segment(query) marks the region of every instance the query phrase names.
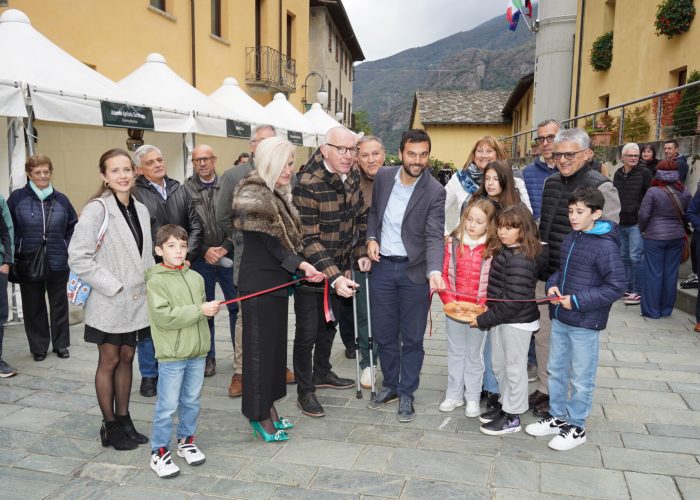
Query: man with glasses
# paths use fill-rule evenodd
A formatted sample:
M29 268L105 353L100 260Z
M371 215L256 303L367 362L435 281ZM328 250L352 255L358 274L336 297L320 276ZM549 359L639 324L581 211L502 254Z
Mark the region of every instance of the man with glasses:
M529 165L523 171L523 176L535 220L539 221L541 211L542 193L546 179L557 171L555 162L552 156L554 146L553 142L557 132L562 128L559 121L552 119L546 119L537 125L537 135L535 139L539 152L539 156Z
M134 196L147 207L150 216L152 237L154 242L156 233L160 227L166 224L175 224L184 228L188 234L188 251L187 260L193 263L199 256L201 251L202 235L202 225L197 216L189 193L179 182L167 176L167 168L161 151L153 145L142 145L133 153L139 176L135 181ZM157 385L158 366L155 356L155 350L151 337L139 339L137 346L139 368L142 378L140 389L140 394L145 397L152 397L157 395ZM156 262L163 260L154 254Z
M220 191L220 179L215 172L217 159L211 146L200 144L192 150L192 161L194 174L185 181L185 187L191 196L196 213L202 224L203 234L200 256L191 264L191 268L202 276L205 282L206 300L211 301L215 299L215 286L218 281L226 300L234 299L238 294L233 282L233 261L226 256L228 252L222 245L227 236L216 220L216 206ZM204 377L213 376L216 372L215 328L214 319L208 319L211 338L211 348L206 358ZM227 304L231 337L235 348L234 336L238 307L237 303Z
M302 252L305 259L326 276L331 288L330 303L337 312L342 308L337 297L352 297L358 285L350 278L353 262L363 273L370 270L370 262L366 255L365 239L367 214L360 188L360 172L352 168L357 152L353 132L339 125L326 133L326 142L320 148L320 154L313 155L306 164L293 189L294 202L299 211L302 225ZM315 395L316 388L344 389L353 387L354 380L339 377L331 370L330 355L336 331L336 321L327 322L324 313L324 285L303 282L295 291L296 330L294 342L293 359L298 396L297 404L304 414L311 417L323 417L325 412Z
M540 238L546 245L547 262L539 277L543 281L559 269L561 245L566 236L572 231L568 216L570 194L578 187L594 187L601 191L605 200L602 218L618 223L620 216L620 202L617 190L609 179L591 168L587 163L590 138L583 129L574 128L559 131L554 138L552 156L559 171L546 179L542 195L541 215L539 227ZM543 327L535 336L538 371L538 390L530 396L534 414L543 418L549 411L548 380L546 369L549 357L549 348L550 328Z
M620 248L622 260L625 268L627 283L624 302L627 305L639 305L641 301L640 293L642 289L643 269L642 255L643 251L643 240L638 224L638 214L641 203L652 181L651 171L639 164L640 150L638 145L634 143L628 143L622 149L622 156L623 166L616 171L613 179L613 183L618 192L621 206L620 219Z

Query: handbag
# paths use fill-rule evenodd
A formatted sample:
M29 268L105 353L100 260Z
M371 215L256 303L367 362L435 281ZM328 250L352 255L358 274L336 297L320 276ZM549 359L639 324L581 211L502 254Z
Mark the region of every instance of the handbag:
M91 285L90 285L79 277L78 274L71 270L67 284L67 296L69 302L77 306L81 306L85 304L88 299L92 289ZM105 212L104 219L98 233L96 244L95 253L97 253L102 245L106 232L109 220L106 203L100 198L94 199L103 205Z
M19 284L42 282L47 280L49 269L47 253L47 231L52 217L54 200L52 200L49 209L49 215L44 228L41 242L38 248L34 250L25 252L16 252L14 256L14 261L8 276L8 281Z
M681 225L684 229L684 242L681 254L681 263L685 262L689 259L691 250L688 235L687 227L681 206L679 200L677 196L669 186L665 186L665 189L671 198L674 205L678 213L678 215Z

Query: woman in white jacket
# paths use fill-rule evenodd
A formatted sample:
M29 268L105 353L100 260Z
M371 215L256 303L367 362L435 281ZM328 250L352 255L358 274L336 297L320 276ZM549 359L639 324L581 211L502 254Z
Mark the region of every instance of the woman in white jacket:
M455 173L445 187L446 191L445 211L447 212L456 202L458 207L462 207L480 186L484 170L490 162L498 160L507 160L507 155L503 147L494 136L484 136L477 141L471 151L463 168ZM532 210L526 187L523 179L514 171L515 187L519 193L521 200L532 213ZM449 234L454 228L448 227L446 222L445 235Z
M111 445L118 450L136 449L137 445L148 443L148 438L135 430L128 411L132 382L132 363L138 338L149 331L144 271L154 265L149 214L145 206L134 199L131 194L135 179L134 165L127 151L120 149L111 149L101 156L99 164L100 176L103 182L99 190L83 208L68 249L69 267L93 288L84 306L85 316L85 341L98 344L99 358L95 379L96 394L104 420L100 433L103 446ZM108 224L102 246L96 250L98 232L106 216Z

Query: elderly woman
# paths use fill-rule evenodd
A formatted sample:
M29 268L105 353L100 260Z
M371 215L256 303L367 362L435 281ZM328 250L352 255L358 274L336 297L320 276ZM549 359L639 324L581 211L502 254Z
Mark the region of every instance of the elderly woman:
M638 216L639 228L644 238L644 277L642 285L641 310L642 315L654 319L671 316L676 296L677 282L682 250L685 243L685 230L684 213L692 196L680 181L677 166L672 159L659 162L655 176L641 203Z
M463 168L452 176L445 187L446 191L445 211L447 212L455 203L460 207L465 207L472 195L478 190L481 185L484 170L489 163L498 160L504 160L508 157L502 145L493 136L484 136L475 143ZM531 211L530 203L526 187L522 178L515 176L515 188L519 191L520 198ZM445 226L445 234L449 234L452 229Z
M293 174L295 146L283 139L274 137L260 143L255 154L256 169L241 181L234 197L233 210L233 227L242 232L244 240L238 283L241 296L267 289L290 281L292 273L305 274L309 281L318 282L324 278L312 265L304 261L300 254L302 248L301 225L297 209L293 206L290 182ZM283 441L289 439L285 430L293 427L290 421L279 416L273 403L286 396L287 325L288 317L288 290L284 288L242 302L243 318L243 390L242 413L249 419L254 431L266 441Z
M146 333L150 333L145 294L145 270L154 264L152 249L149 213L145 206L134 199L132 195L135 180L134 165L128 153L121 149L110 149L102 155L99 162L99 171L103 184L83 209L69 248L69 262L72 270L93 288L85 306L85 341L98 345L99 358L95 379L96 394L104 421L100 433L103 447L111 445L118 450L133 449L149 440L135 430L128 411L132 382L132 364L137 340ZM98 232L106 217L109 221L101 248L96 249Z
M24 187L13 192L8 199L8 205L14 226L15 255L36 252L45 240L48 271L46 279L38 282L26 282L21 275L16 278L20 285L25 329L30 349L35 361L44 361L50 345L60 358L68 358L70 342L68 308L66 289L69 273L67 250L78 218L75 210L67 197L54 189L51 181L53 166L49 156L38 154L27 159L25 166L28 182ZM50 312L50 323L45 298L47 293Z

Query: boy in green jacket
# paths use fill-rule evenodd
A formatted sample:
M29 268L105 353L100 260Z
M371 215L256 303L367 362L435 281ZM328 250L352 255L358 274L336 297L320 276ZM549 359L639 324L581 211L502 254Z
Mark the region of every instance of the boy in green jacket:
M146 271L146 281L149 321L158 365L158 397L154 411L151 441L152 452L150 466L161 479L179 475L179 467L172 461L169 448L172 431L172 414L178 411L179 421L177 429L177 455L184 458L189 465L199 465L205 461L205 456L194 443L196 420L200 410L200 395L203 382L205 358L210 348L210 336L207 318L216 315L219 310L219 301L205 302L205 291L203 278L184 264L188 249L188 234L181 226L170 224L161 227L156 234L155 253L162 257L162 263L154 266Z

